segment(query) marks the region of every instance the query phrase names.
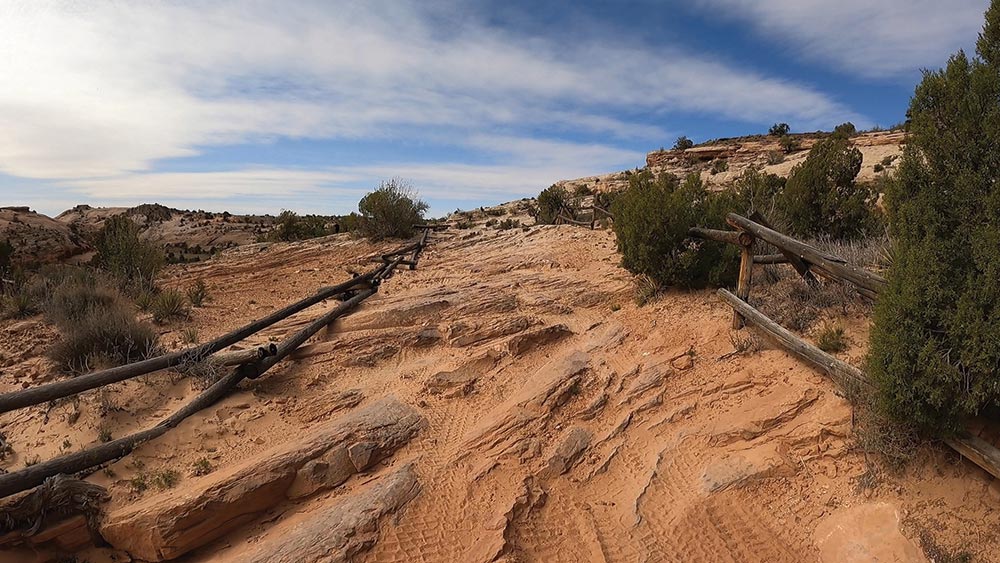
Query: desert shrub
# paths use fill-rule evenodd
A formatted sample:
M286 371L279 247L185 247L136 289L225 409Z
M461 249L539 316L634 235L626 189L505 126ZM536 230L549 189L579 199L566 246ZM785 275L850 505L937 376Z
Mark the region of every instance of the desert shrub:
M69 327L84 320L93 315L100 315L103 311L121 306L122 296L116 289L99 283L95 280L74 280L63 282L53 291L51 296L44 306L44 310L48 319L55 324L61 327Z
M752 167L745 170L733 183L733 187L738 197L739 208L733 210L748 215L758 211L769 219L774 220L777 214L777 205L779 197L785 185L785 179L777 175L766 173Z
M850 137L856 134L857 130L854 124L850 122L846 122L835 127L834 134L839 135Z
M7 239L0 241L0 277L6 276L5 275L12 270L12 259L14 251L13 245Z
M429 206L417 197L416 193L410 185L399 179L391 179L380 184L378 188L364 196L359 203L360 218L359 233L373 240L381 240L387 238L407 238L413 235L414 231L413 225L421 223Z
M695 239L688 235L688 229L694 226L723 228L725 214L736 205L735 196L730 192L709 193L697 175L690 176L682 183L674 175L664 174L655 177L648 170L630 176L629 187L615 201L612 209L616 219L613 226L624 267L634 273L648 276L659 285L689 287L720 286L730 284L735 278L738 266L738 250L723 244Z
M150 308L154 321L158 323L163 323L169 320L189 317L189 312L185 297L180 291L173 289L166 289L157 294L153 299Z
M947 435L960 429L963 418L1000 404L1000 322L1000 275L1000 185L1000 163L994 155L1000 139L1000 2L994 0L986 14L986 25L977 44L978 56L970 60L962 51L952 57L943 70L926 72L910 103L907 146L885 198L894 258L888 276L888 285L880 294L871 335L868 368L879 389L880 405L892 419L908 421L929 434Z
M775 165L783 163L786 158L784 153L779 151L769 151L766 156L768 165Z
M301 216L290 210L282 210L275 222L273 230L265 237L271 241L297 241L324 236L332 234L332 229L328 228L329 219L325 217L314 215Z
M778 137L783 137L788 135L790 131L790 126L786 123L775 123L769 130L768 135Z
M522 227L520 221L512 218L507 218L497 224L496 228L499 230L508 230Z
M96 245L98 252L96 263L98 267L112 275L118 282L121 289L133 293L154 287L156 275L164 263L164 254L161 250L140 238L140 228L130 218L123 214L107 219L97 238Z
M885 171L885 166L879 163L878 163L873 166L873 171L876 173L881 173Z
M873 228L872 192L867 186L856 184L856 178L862 166L862 153L852 145L844 135L834 135L817 143L810 151L806 160L793 168L787 180L781 199L781 205L793 234L803 236L826 235L837 239L857 237Z
M49 350L49 356L65 370L75 373L82 373L96 368L113 366L140 360L150 356L156 349L157 334L148 324L137 321L127 301L120 296L106 303L106 294L86 296L87 288L78 288L64 293L64 298L74 295L82 299L80 304L60 306L52 309L59 325L61 337ZM89 314L72 320L77 312L89 310ZM97 293L105 290L92 289ZM100 302L100 306L89 308Z
M338 222L340 226L340 232L344 233L351 232L355 232L359 230L361 221L361 217L355 212L350 213L350 214L338 217Z
M682 136L678 138L673 146L673 150L684 150L694 147L694 142L686 136Z
M582 184L575 187L574 191L574 195L578 197L582 197L591 195L595 192L586 184Z
M39 304L26 289L22 289L6 294L0 295L0 318L23 318L31 316L39 312L40 308Z
M798 139L789 135L783 135L779 140L779 144L783 150L786 154L791 153L799 149L800 145Z
M711 166L710 173L714 175L728 171L729 168L728 161L724 159L718 159L713 161Z
M883 167L887 167L892 166L897 157L897 155L891 155L884 157L880 163Z
M203 280L199 279L191 286L186 289L186 295L191 305L195 307L201 307L209 298L209 294L207 286Z
M573 200L566 188L560 185L553 185L542 191L537 198L538 212L536 218L538 223L547 224L553 224L558 216L561 209L566 209L572 216L574 212L574 205Z
M203 476L208 474L212 472L214 468L211 463L206 457L202 457L193 463L193 472L192 472L194 476Z
M844 327L837 325L828 325L823 327L817 338L817 347L826 352L831 353L841 352L847 349L847 342Z
M181 331L181 335L182 341L186 344L197 344L199 341L199 335L198 331L196 327L186 327Z

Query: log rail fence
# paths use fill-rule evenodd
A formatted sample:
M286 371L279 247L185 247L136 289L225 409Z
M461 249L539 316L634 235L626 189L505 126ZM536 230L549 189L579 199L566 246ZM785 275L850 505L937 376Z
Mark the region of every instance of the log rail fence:
M206 361L218 366L236 366L230 372L221 377L187 404L152 427L99 445L32 465L20 470L0 475L0 499L31 489L58 475L76 474L125 456L139 445L162 435L190 416L224 398L243 380L257 378L301 346L318 332L357 307L366 299L377 293L382 282L392 277L397 267L405 265L414 270L421 254L427 245L430 231L439 229L434 225L414 225L422 232L416 242L375 257L382 264L366 273L334 286L322 288L313 295L289 305L245 326L199 346L122 366L90 373L69 379L0 395L0 413L43 403L164 369ZM330 298L341 298L341 303L276 345L231 352L219 352L286 318Z
M861 295L874 300L887 283L885 278L781 233L768 226L763 218L756 214L750 218L731 213L727 217L727 223L736 229L732 231L693 228L688 231L693 237L736 245L741 248L741 261L736 295L724 289L717 290L720 298L734 310L733 329L740 329L746 324L754 325L771 340L793 355L822 371L841 387L874 391L874 385L863 371L816 347L783 327L749 304L753 265L770 264L790 264L811 285L817 283L813 273L833 282L852 284ZM967 433L944 440L945 444L995 477L1000 479L1000 449L971 433ZM754 256L754 242L759 239L774 247L779 253Z

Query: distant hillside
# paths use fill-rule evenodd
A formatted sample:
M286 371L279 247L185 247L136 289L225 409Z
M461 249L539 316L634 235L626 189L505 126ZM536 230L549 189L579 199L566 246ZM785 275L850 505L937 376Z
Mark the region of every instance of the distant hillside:
M730 183L750 167L757 167L766 172L786 177L795 165L805 160L809 150L817 141L829 135L827 132L789 135L797 146L787 152L777 137L761 135L711 141L685 150L656 150L647 154L646 167L655 172L669 172L682 177L698 172L708 186L721 186ZM903 131L860 133L852 137L852 143L860 149L864 159L858 181L873 181L882 170L891 170L897 163L906 139ZM605 191L622 189L627 186L627 176L623 171L597 176L592 176L555 182L572 190L585 186L595 191Z
M152 242L162 245L173 260L197 260L217 251L232 247L255 242L258 236L265 234L273 228L274 217L267 215L233 215L227 212L188 211L169 208L159 204L144 204L131 208L117 207L97 208L86 205L79 205L58 215L55 219L68 227L85 239L92 239L100 230L107 219L120 214L126 214L143 228L143 236Z
M92 248L66 224L41 214L36 213L25 207L0 207L0 240L8 241L13 248L12 263L30 265L71 260L86 255Z

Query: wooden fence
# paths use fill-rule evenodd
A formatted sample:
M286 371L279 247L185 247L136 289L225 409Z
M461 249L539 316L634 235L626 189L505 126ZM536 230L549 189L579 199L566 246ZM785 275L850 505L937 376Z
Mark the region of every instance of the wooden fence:
M886 285L885 278L774 230L759 216L748 218L732 213L727 216L727 223L738 230L726 231L692 228L689 233L695 237L738 245L741 249L741 261L736 295L722 288L718 293L721 299L734 309L733 328L738 329L748 323L754 325L779 346L822 371L842 387L874 391L874 385L863 371L823 351L795 335L748 304L752 283L752 273L754 264L768 264L789 263L810 284L816 284L815 274L834 282L851 284L864 296L874 300ZM1000 479L1000 449L969 433L943 441L950 447L994 476ZM779 254L754 256L754 246L758 238L776 248Z
M0 474L0 499L40 485L47 479L57 475L74 474L125 456L142 443L162 435L188 417L225 397L244 379L255 379L300 347L315 334L377 292L382 282L391 277L398 266L405 265L415 268L433 227L421 225L422 233L416 242L375 257L382 264L372 270L338 285L321 289L315 294L283 308L263 318L200 346L123 366L91 373L66 380L0 395L0 413L46 402L171 367L214 359L215 365L236 365L233 370L219 379L183 407L151 428L105 443L8 473ZM342 299L341 303L274 347L270 346L241 353L215 354L224 348L243 340L257 332L313 305L334 297Z

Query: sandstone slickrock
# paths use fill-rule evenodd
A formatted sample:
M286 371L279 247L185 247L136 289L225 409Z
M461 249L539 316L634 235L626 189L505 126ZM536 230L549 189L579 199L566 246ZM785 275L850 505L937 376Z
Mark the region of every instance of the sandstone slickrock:
M351 493L315 510L296 516L272 530L268 538L246 553L237 553L224 557L225 561L238 561L242 563L294 563L319 561L330 563L351 561L357 555L369 549L378 539L380 526L387 517L401 510L420 493L421 487L412 463L408 464L359 491Z
M899 513L893 505L883 502L864 504L839 510L817 526L815 533L815 541L820 553L821 560L825 563L864 563L878 561L901 563L924 563L926 559L914 543L901 534Z
M566 325L558 324L526 332L522 334L515 336L508 341L507 348L508 352L513 356L520 356L542 346L553 343L573 334L572 332Z
M180 490L147 498L107 517L100 530L103 537L112 545L142 559L153 561L174 559L250 521L263 510L289 499L299 498L341 484L354 474L365 470L406 444L427 422L414 408L389 397L311 431L305 436L236 465L227 470L214 473Z
M476 382L482 374L494 368L499 359L495 353L489 352L470 360L453 370L439 372L430 377L425 385L425 390L431 394L444 394L449 397L468 395L473 389Z

